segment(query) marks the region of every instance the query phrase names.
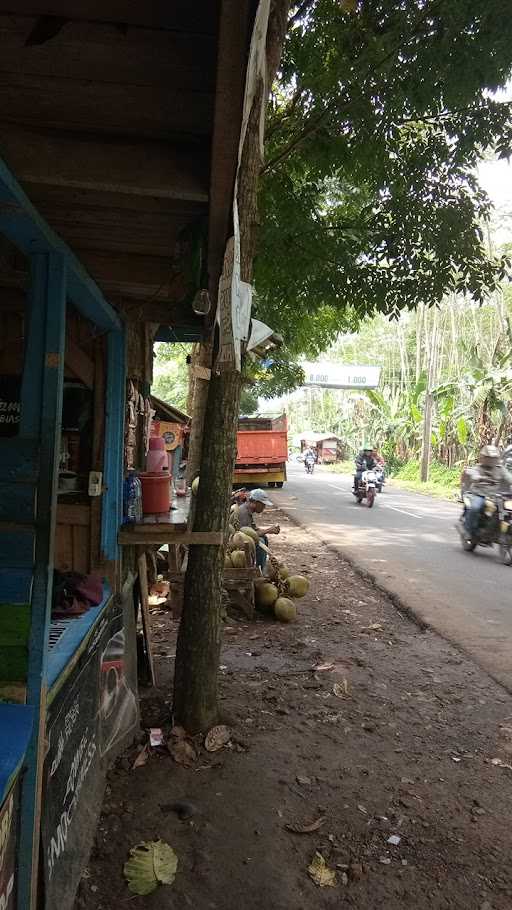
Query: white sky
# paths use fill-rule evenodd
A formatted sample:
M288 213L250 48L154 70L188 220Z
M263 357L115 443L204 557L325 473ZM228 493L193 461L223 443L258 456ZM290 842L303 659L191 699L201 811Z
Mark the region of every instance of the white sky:
M505 160L499 160L495 161L483 161L478 168L478 176L480 184L486 191L490 197L494 205L498 210L504 207L510 207L512 210L512 162Z

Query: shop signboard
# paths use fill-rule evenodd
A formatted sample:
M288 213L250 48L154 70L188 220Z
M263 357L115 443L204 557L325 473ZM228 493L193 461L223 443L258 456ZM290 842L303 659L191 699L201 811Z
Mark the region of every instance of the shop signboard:
M12 437L18 434L21 414L21 381L19 376L9 375L0 375L0 438Z
M16 861L18 818L18 803L19 787L17 781L7 796L0 810L0 910L15 910L16 902Z
M48 730L49 747L44 769L42 836L44 856L45 902L46 909L71 906L82 870L86 864L102 802L107 764L137 724L136 659L131 652L135 649L134 630L130 628L130 618L133 610L129 596L125 605L113 598L95 627L76 664L51 703Z
M359 365L342 365L326 362L305 362L301 364L305 374L304 386L315 386L338 389L372 389L377 388L379 384L381 368L377 366Z

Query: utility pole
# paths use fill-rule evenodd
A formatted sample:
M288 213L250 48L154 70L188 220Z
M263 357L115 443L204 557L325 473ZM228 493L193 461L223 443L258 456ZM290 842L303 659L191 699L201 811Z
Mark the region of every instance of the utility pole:
M433 415L433 388L435 383L437 368L437 355L438 311L437 307L434 308L431 338L429 350L428 375L424 409L423 431L421 461L420 480L424 483L428 481L431 456L432 419ZM425 312L425 320L427 315Z

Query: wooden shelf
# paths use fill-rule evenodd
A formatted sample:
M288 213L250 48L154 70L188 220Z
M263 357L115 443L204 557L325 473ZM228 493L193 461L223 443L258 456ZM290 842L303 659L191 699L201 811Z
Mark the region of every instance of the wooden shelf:
M153 524L155 525L140 524L124 527L119 531L118 540L119 545L146 545L165 544L212 545L219 546L224 543L224 532L194 532L180 529L175 525L163 523Z

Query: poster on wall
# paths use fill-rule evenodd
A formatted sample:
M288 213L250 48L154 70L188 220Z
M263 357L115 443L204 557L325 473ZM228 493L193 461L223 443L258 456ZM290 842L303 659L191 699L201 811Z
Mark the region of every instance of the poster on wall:
M19 376L7 375L0 375L0 438L12 437L18 434L21 415L21 380Z
M0 809L0 910L15 910L16 904L16 856L18 821L18 802L19 788L17 782L9 793Z
M48 731L49 748L44 767L42 832L45 882L45 907L71 906L81 872L87 861L101 805L108 763L138 723L138 716L135 661L128 651L127 641L133 650L135 638L129 623L130 603L121 604L113 598L93 632L76 665L51 704Z

